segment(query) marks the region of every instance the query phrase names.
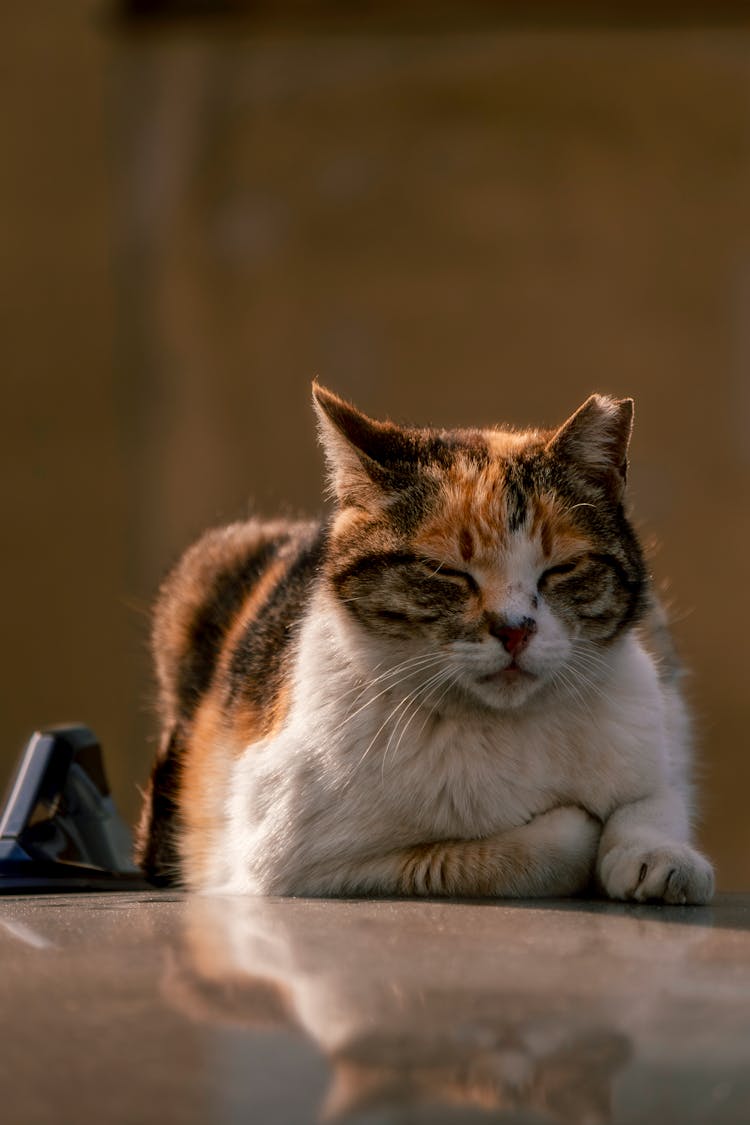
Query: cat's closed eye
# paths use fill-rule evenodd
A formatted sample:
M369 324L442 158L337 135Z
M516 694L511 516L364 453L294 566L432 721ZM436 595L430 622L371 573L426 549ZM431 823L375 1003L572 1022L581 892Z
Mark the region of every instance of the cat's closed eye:
M430 577L440 579L463 582L473 592L478 591L478 584L471 574L465 571L447 566L440 561L429 559L421 559L420 562L424 569L428 572Z
M543 572L538 581L538 587L541 591L550 581L567 576L578 570L584 560L584 556L551 566Z

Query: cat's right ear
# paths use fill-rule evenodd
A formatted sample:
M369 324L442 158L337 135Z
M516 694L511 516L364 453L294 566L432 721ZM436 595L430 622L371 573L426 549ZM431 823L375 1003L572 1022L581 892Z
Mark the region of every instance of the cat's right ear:
M408 459L405 454L406 433L392 423L375 421L320 384L313 382L313 400L318 420L319 438L325 453L329 471L331 493L341 505L369 506L380 495L397 487L396 478Z

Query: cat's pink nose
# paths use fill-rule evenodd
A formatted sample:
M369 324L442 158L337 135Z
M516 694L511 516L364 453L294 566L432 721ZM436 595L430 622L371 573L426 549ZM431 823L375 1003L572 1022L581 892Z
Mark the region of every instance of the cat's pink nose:
M536 622L530 618L525 618L517 623L510 623L502 619L495 618L490 620L490 633L498 639L509 654L514 658L525 648L536 629Z

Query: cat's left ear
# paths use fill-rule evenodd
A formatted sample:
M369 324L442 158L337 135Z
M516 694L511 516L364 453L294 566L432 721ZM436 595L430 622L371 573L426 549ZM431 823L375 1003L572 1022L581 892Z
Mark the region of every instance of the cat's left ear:
M378 494L396 489L406 473L414 453L408 432L389 422L379 422L370 418L329 390L313 382L313 400L318 420L320 440L325 452L330 474L332 492L341 505L368 506Z
M633 425L634 404L632 399L620 399L594 394L555 432L547 447L552 455L574 462L584 473L621 499L627 478L629 444Z

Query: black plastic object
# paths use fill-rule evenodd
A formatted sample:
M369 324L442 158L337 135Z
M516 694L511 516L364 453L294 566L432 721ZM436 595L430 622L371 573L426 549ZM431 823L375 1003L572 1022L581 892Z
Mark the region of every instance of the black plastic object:
M106 778L99 743L91 730L83 726L64 726L36 732L27 743L0 814L0 893L46 892L150 888L131 859L132 842L129 829L117 813Z

